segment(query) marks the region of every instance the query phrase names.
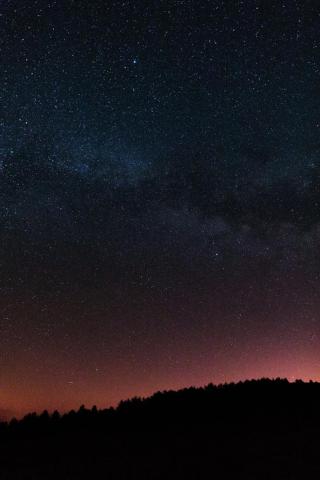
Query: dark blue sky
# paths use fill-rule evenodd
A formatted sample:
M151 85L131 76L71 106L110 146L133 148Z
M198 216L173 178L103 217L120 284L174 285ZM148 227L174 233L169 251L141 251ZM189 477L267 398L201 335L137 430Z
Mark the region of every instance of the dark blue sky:
M1 363L0 406L20 412L30 408L58 407L67 408L84 402L106 404L127 396L164 388L265 375L280 375L319 378L319 250L320 8L315 1L146 1L10 1L0 2L0 159L0 288Z

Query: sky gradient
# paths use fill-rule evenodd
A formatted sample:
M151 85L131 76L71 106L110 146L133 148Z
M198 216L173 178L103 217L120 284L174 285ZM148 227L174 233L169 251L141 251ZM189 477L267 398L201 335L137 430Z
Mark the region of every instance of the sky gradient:
M1 0L0 9L0 416L20 415L31 410L78 408L81 404L107 406L134 395L147 395L157 390L267 376L320 380L320 258L320 6L310 0L189 1L185 0L87 1Z

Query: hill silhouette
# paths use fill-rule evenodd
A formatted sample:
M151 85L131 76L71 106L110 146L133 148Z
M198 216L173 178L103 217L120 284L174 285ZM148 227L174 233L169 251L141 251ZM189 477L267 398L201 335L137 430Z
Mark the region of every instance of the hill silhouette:
M320 478L320 384L313 382L305 383L300 380L290 384L286 379L261 379L215 386L210 384L202 388L189 388L178 391L158 392L146 399L136 398L120 402L117 408L99 410L95 407L87 410L84 406L61 416L57 411L50 415L46 411L39 415L32 413L22 419L0 424L0 479L7 479L128 479L197 479L201 478L224 479L297 479Z

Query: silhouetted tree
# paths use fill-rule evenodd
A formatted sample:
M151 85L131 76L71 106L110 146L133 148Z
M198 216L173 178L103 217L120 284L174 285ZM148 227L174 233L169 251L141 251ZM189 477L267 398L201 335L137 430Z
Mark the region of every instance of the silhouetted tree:
M213 475L218 478L263 479L271 478L276 480L308 478L317 478L320 470L318 439L320 435L320 384L313 382L305 383L299 380L292 383L280 378L274 380L264 379L217 385L210 384L203 388L188 388L178 391L158 392L146 399L136 397L119 403L118 407L100 410L95 407L88 409L83 405L77 411L73 410L61 416L57 411L51 415L46 411L39 415L32 412L19 421L12 419L8 424L0 423L0 439L1 451L0 478L9 479L31 478L35 480L57 478L62 479L103 478L146 479L166 478L170 479L209 478Z

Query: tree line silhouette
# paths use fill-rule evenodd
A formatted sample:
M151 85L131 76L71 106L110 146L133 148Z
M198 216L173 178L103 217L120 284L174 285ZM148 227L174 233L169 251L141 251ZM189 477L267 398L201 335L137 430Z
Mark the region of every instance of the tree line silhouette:
M78 478L147 479L213 478L274 479L320 478L320 384L315 382L304 383L300 379L292 384L285 379L261 379L215 386L210 384L202 388L189 388L177 391L158 392L146 399L136 397L119 403L117 408L98 409L81 406L79 410L61 414L56 411L50 415L46 410L42 414L30 413L19 421L15 419L0 424L0 479L74 479Z

